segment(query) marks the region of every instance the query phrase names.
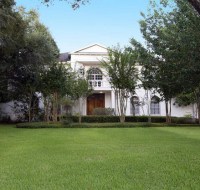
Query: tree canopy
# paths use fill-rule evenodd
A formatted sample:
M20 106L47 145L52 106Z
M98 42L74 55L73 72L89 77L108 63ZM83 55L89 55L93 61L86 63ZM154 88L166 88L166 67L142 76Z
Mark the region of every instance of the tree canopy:
M143 36L146 41L146 48L140 48L145 56L143 58L144 69L143 73L146 80L146 84L150 84L150 86L156 88L157 90L166 102L166 109L168 104L167 102L180 93L185 92L189 93L194 92L197 94L196 102L199 106L199 87L200 81L199 77L200 65L199 67L200 57L199 50L200 44L199 38L200 24L199 15L195 12L188 2L183 0L176 0L172 1L163 1L159 4L151 0L152 6L147 16L143 14L143 19L140 23ZM132 44L137 45L133 39Z
M72 8L75 9L79 8L80 6L85 4L86 3L90 1L91 0L62 0L65 1L71 4ZM200 13L200 0L188 0L188 1L194 8L198 13L199 15ZM44 3L48 5L54 1L56 0L42 0L42 3Z
M200 16L200 0L188 0L188 1L194 8L198 13Z
M120 121L123 122L125 121L125 116L127 105L127 99L130 95L135 93L136 85L137 85L138 75L136 67L135 67L138 60L137 59L138 55L136 51L129 51L129 49L125 49L123 50L119 47L115 47L108 50L108 59L102 61L102 65L105 69L107 73L109 82L110 82L112 88L114 89L116 97L115 96L117 104L118 112L120 116Z

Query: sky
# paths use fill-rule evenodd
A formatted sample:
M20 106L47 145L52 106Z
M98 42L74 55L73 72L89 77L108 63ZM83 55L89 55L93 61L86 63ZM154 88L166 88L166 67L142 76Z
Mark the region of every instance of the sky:
M129 45L130 39L134 37L137 40L143 43L142 36L140 32L139 22L142 18L139 12L146 12L149 4L149 0L90 0L90 2L85 5L81 6L79 9L73 10L70 5L65 1L54 0L54 3L47 6L41 3L42 0L16 0L16 5L25 7L27 11L31 9L37 10L40 16L40 20L44 25L48 27L51 33L59 48L61 53L68 52L72 52L92 44L97 43L107 47L112 47L118 44L122 47Z

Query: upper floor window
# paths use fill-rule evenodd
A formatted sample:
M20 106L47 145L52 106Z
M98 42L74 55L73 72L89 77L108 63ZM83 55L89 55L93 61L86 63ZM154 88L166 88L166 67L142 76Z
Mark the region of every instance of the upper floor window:
M160 100L157 96L153 96L151 99L150 109L150 113L153 114L160 114L160 102L159 104Z
M139 115L140 113L139 98L137 96L133 96L132 98L131 96L130 102L131 100L131 104L130 109L131 107L130 113L133 115Z
M99 68L92 68L88 70L88 76L89 84L94 87L101 87L102 85L102 81L103 77L102 72Z
M96 68L91 68L90 70L89 68L88 75L88 80L102 80L102 73L100 69Z
M84 67L80 67L78 71L78 72L80 76L84 76L85 72L85 71Z

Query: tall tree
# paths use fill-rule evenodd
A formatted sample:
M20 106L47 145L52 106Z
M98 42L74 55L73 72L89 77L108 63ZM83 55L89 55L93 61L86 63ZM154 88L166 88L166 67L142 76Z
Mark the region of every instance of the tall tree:
M57 59L59 52L57 46L48 30L44 25L39 22L39 18L37 13L32 10L28 12L25 12L24 8L19 8L19 13L26 27L24 29L23 43L20 44L20 48L15 50L15 56L12 60L11 66L9 67L9 71L7 75L9 82L9 86L8 90L10 98L19 102L23 102L24 106L25 106L28 113L28 120L31 121L33 117L31 113L34 107L33 101L39 92L40 77L43 72L50 66L57 61Z
M0 1L0 54L0 102L8 101L8 90L7 92L8 86L8 74L12 68L12 66L16 61L19 52L22 45L23 47L24 43L24 39L26 24L23 20L19 12L14 9L14 4L15 6L14 0L4 0Z
M74 81L73 86L72 84L71 99L77 101L78 101L79 111L79 123L81 123L82 115L82 111L81 111L83 103L84 100L91 94L93 89L92 88L89 84L87 80L81 77L77 76Z
M119 113L120 118L120 122L124 122L125 121L125 117L127 106L127 99L130 95L135 93L135 89L137 84L138 75L136 67L137 59L138 55L136 51L130 51L127 49L122 50L120 47L115 47L113 48L108 50L108 59L102 61L102 65L105 69L106 70L108 75L108 79L111 85L115 92L117 103L118 115Z
M200 0L188 0L188 1L194 8L198 13L200 16Z
M48 121L50 116L54 122L58 120L59 111L59 107L63 97L71 95L71 90L74 83L74 75L70 68L58 63L54 63L47 71L42 74L41 79L42 77L41 84L41 91L43 96L44 106L45 116L45 120Z
M186 91L190 92L195 91L199 87L200 81L198 76L200 68L199 65L200 53L199 55L200 46L200 42L198 37L200 29L200 22L198 14L194 12L192 8L187 1L179 0L172 1L163 1L159 4L152 0L152 6L148 15L147 16L143 15L144 19L140 22L141 26L141 30L145 39L147 43L146 48L149 54L153 56L154 61L146 66L146 68L154 72L150 73L149 77L151 77L157 81L153 84L158 84L158 90L164 95L164 99L168 101L173 97L182 91ZM199 103L198 96L196 99L196 103L200 105Z

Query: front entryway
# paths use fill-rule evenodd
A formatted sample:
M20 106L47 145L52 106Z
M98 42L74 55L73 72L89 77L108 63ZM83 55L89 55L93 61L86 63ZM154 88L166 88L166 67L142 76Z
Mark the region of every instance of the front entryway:
M103 108L105 108L105 94L93 94L88 97L87 98L87 115L92 115L93 113L94 108L100 108L98 107Z

